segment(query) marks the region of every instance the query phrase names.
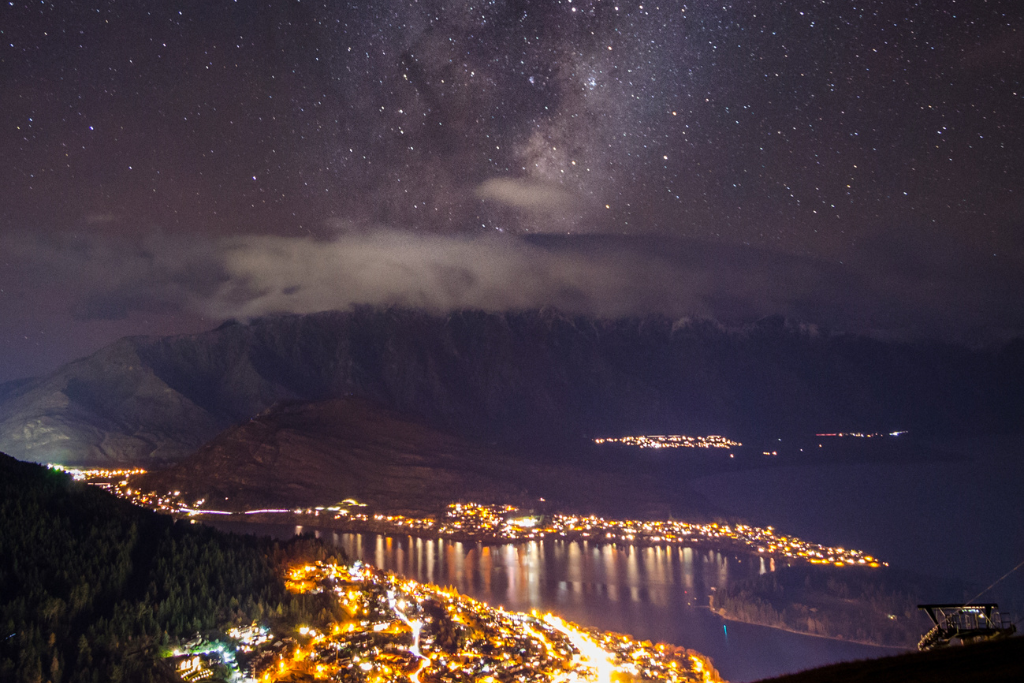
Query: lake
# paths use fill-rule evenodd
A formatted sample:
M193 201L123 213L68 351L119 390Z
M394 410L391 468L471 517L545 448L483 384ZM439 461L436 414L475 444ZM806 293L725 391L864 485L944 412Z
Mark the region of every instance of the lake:
M724 620L707 610L708 595L733 581L773 570L772 561L759 557L679 547L641 547L549 540L519 544L487 545L417 537L351 533L291 525L263 525L214 521L211 525L224 530L286 538L306 530L343 549L349 556L418 581L453 586L462 593L496 606L518 611L540 610L553 612L577 623L688 647L711 657L724 679L740 683L840 661L894 654L893 650L802 635Z
M944 446L957 455L945 461L842 464L825 460L813 465L787 466L709 476L691 482L692 488L713 501L731 515L756 525L774 525L777 530L828 545L861 549L899 567L932 576L961 578L976 585L972 594L993 584L1024 560L1024 507L1020 503L1024 482L1024 439L1006 437L953 442ZM1024 612L1024 567L1007 576L977 599L996 602L1019 618ZM935 595L932 601L941 602L950 596Z

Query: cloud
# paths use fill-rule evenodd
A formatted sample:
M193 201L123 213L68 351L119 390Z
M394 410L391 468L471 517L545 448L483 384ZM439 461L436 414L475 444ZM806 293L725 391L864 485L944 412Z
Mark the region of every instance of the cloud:
M117 221L117 216L112 213L92 213L84 216L84 222L88 225L99 225L112 223Z
M580 202L576 196L551 183L511 178L490 178L477 187L476 194L480 199L497 202L513 208L533 212L567 211Z
M257 235L222 238L150 236L130 242L108 236L1 239L0 250L13 255L31 296L45 290L74 295L68 312L80 320L118 320L135 312L198 315L219 319L343 309L362 304L416 307L440 313L464 308L494 311L554 307L568 312L610 317L659 313L674 317L697 316L733 325L776 314L836 329L902 337L989 338L1024 333L1024 275L1016 262L962 258L952 273L944 261L903 251L886 242L866 243L844 264L719 243L652 237L541 234L525 237L486 235L432 235L386 230L336 232L330 239Z
M48 299L55 293L69 305L68 313L78 320L122 320L134 311L166 313L200 308L205 297L211 295L225 278L216 242L204 239L171 237L156 232L132 239L104 233L35 235L12 233L0 238L0 252L11 259L7 264L15 273L12 280L29 297Z
M432 236L386 231L367 234L343 235L329 242L266 236L235 239L222 244L222 265L228 280L205 304L210 314L225 317L249 317L278 312L304 313L349 307L356 304L399 305L442 311L466 308L501 310L553 306L581 312L619 314L642 307L650 292L632 285L621 268L599 255L556 253L517 238Z

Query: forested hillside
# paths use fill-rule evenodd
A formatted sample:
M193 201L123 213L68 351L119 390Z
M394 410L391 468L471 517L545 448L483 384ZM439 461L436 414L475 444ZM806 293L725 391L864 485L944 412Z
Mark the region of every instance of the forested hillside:
M281 577L284 567L290 560L326 553L317 543L300 542L283 545L266 540L221 533L147 512L57 472L0 455L0 681L50 682L159 681L169 672L157 663L163 647L198 631L261 620L283 623L328 616L320 596L287 594Z
M953 602L967 598L965 585L957 581L932 579L894 568L871 569L855 567L793 566L736 583L712 596L712 607L723 616L740 621L829 637L889 646L913 648L932 623L916 606L923 602Z

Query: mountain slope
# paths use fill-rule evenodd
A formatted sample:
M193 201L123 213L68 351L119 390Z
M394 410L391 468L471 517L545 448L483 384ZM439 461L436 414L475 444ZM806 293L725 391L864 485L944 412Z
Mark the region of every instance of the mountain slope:
M854 336L821 334L773 319L733 332L707 322L672 321L661 317L612 320L565 316L553 311L492 314L469 311L443 316L402 309L358 308L352 311L259 319L247 324L227 324L207 333L164 338L129 338L58 370L48 377L14 386L0 402L0 447L24 460L133 461L180 458L222 428L245 420L282 400L320 400L358 395L446 430L519 448L571 443L583 436L645 432L720 433L741 437L851 430L869 431L899 429L970 433L1019 430L1024 414L1024 343L994 353L945 345L888 343Z
M655 482L640 475L624 478L619 475L525 462L496 448L481 445L435 429L363 399L349 398L310 403L290 402L279 404L250 420L224 431L175 467L142 476L137 483L142 490L185 491L191 500L204 498L209 506L225 510L322 505L353 497L374 509L418 515L438 512L448 501L467 500L514 503L530 507L541 497L590 509L626 508L639 512L654 505L666 505L667 493ZM689 497L687 513L705 512L704 499Z
M44 462L98 463L107 462L172 461L185 456L229 423L225 418L213 415L170 387L138 356L138 340L124 339L89 357L69 364L48 377L11 386L0 408L0 448L21 460Z

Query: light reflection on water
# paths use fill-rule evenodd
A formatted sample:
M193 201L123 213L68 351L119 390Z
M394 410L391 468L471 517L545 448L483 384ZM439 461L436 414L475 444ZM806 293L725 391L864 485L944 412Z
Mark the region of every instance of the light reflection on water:
M642 547L549 540L521 544L489 545L405 536L341 533L325 530L316 534L344 550L351 557L420 581L453 586L461 592L517 611L549 607L553 604L578 608L595 595L608 602L635 602L663 608L706 605L711 592L729 584L730 579L747 578L773 569L761 557L742 557L686 547Z
M283 539L306 530L343 549L348 556L419 581L454 587L463 593L496 606L519 611L548 610L572 621L641 638L678 644L709 655L725 680L741 683L841 661L894 654L891 650L795 634L763 627L725 621L707 609L708 595L734 581L775 570L774 563L756 555L739 555L685 547L638 547L549 540L491 546L440 539L344 533L299 526L247 524L215 521L212 525L230 531L265 534Z

